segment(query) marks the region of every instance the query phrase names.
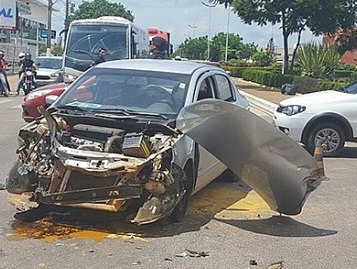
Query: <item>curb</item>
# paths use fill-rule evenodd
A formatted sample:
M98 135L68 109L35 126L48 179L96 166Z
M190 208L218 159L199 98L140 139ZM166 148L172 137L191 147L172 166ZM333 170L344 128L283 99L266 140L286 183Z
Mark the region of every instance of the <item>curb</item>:
M240 90L240 93L246 97L251 105L256 107L257 108L270 115L272 115L274 112L278 107L278 105L269 101L263 99L247 93L242 90Z

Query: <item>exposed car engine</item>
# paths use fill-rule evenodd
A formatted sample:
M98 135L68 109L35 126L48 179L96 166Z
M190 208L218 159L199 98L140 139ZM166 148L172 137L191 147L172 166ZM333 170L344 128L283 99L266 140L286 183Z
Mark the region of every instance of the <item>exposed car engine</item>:
M19 159L10 174L6 187L11 194L29 193L31 202L91 208L119 212L130 199L138 199L144 202L134 221L140 223L151 222L170 214L185 192L183 186L184 174L182 169L173 162L173 147L179 136L174 130L163 125L130 123L126 121L120 121L115 124L109 119L94 117L79 117L56 114L52 115L43 110L44 118L36 123L32 123L20 130L20 146L17 151Z

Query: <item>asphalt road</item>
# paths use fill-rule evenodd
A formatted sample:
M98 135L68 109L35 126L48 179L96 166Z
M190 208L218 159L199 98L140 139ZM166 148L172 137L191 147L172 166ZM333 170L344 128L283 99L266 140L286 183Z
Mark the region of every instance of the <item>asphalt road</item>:
M80 268L211 268L279 268L268 265L281 261L284 268L347 268L357 268L357 181L357 148L348 147L340 158L330 158L325 160L326 173L330 180L323 183L309 198L301 214L294 217L279 216L270 210L257 194L238 183L215 182L199 193L192 197L188 214L182 223L176 224L157 223L153 225L138 227L110 218L106 215L91 215L87 218L71 221L61 225L49 220L30 224L26 224L14 219L15 209L8 204L6 191L0 191L0 269L25 268L49 268L53 269ZM17 129L22 125L20 104L23 97L0 98L0 151L1 157L0 182L4 182L5 176L15 158ZM190 257L187 250L202 252L210 256L204 257Z

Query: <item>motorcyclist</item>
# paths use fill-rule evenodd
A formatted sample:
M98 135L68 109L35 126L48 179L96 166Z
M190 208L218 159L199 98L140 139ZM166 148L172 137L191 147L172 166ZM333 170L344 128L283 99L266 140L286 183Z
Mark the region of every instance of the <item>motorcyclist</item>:
M19 64L21 64L19 72L19 80L17 86L17 95L19 95L21 89L24 82L25 75L25 71L30 68L33 73L37 68L34 62L31 58L31 54L28 52L27 52L23 55L23 59L20 58L22 58L22 54L20 52L19 56L20 60L19 59ZM35 74L33 74L32 78L32 82L34 86L35 84Z
M7 66L7 62L4 57L4 51L0 50L0 87L3 92L4 96L8 96L10 89L10 87L7 78L6 72Z

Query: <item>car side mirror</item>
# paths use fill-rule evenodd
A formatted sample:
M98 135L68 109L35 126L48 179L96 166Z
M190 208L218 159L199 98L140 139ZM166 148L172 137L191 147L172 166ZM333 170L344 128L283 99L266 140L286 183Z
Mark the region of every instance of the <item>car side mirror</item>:
M54 95L49 95L45 97L45 102L47 106L49 106L53 104L58 98L58 96Z

